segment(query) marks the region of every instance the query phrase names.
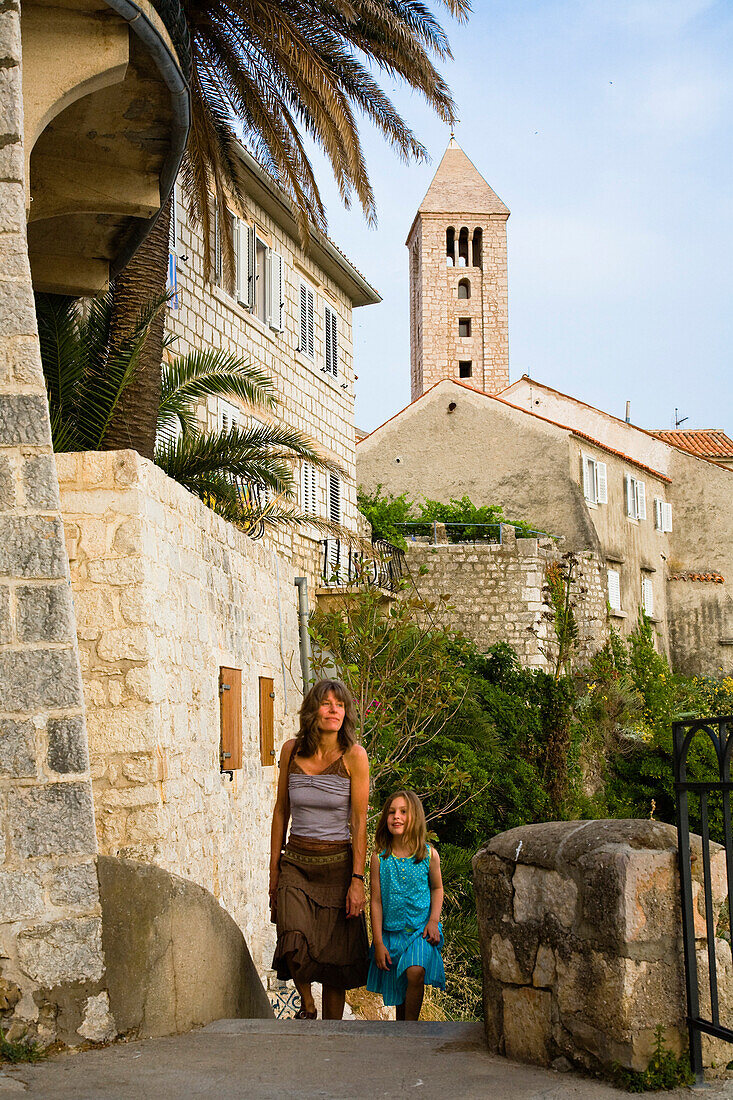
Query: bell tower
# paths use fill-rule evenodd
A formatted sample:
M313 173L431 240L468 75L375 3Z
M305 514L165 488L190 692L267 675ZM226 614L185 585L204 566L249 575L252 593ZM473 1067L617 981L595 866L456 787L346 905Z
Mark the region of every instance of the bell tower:
M406 242L410 256L411 393L413 401L442 378L454 378L486 393L495 393L509 385L508 348L508 304L506 223L510 213L460 147L452 137L415 218Z

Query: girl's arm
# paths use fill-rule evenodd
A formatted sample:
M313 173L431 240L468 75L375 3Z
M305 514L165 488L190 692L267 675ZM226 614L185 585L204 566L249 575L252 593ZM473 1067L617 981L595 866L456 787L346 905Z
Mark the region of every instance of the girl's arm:
M381 894L380 869L379 853L374 852L371 858L370 865L370 887L371 893L370 910L375 962L378 968L386 970L391 966L391 958L383 942L383 914Z
M353 745L344 756L351 780L351 829L353 853L353 873L363 876L366 862L367 834L367 816L369 793L369 767L367 753L361 745ZM362 879L352 878L346 899L346 917L356 917L364 912L366 901L364 883Z
M439 924L444 896L439 856L435 847L431 847L430 862L428 880L431 893L431 904L429 917L423 935L431 944L438 944L440 940L440 931Z
M295 739L290 739L283 746L280 757L277 795L272 819L269 885L270 904L273 905L276 895L279 876L279 862L290 814L288 790L288 766L295 743Z

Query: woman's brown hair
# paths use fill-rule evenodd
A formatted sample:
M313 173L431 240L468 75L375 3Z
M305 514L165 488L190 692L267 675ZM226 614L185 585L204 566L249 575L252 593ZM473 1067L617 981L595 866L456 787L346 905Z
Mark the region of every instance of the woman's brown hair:
M341 680L333 679L324 679L316 683L305 696L299 712L300 724L293 751L293 756L310 757L316 752L319 743L318 710L330 691L345 707L344 719L338 734L338 744L345 753L356 741L356 710L352 694Z
M375 849L380 854L391 855L393 839L388 827L387 820L390 808L396 798L401 797L406 801L408 808L408 821L403 837L406 848L417 864L427 856L427 825L424 809L421 801L415 791L404 789L394 792L385 803L375 833Z

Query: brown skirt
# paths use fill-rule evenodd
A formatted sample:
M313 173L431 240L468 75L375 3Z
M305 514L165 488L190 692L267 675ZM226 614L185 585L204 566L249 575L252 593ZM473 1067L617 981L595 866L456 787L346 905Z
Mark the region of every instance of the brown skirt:
M281 981L296 976L299 982L319 982L342 990L365 986L368 969L368 941L365 916L346 918L345 900L351 881L353 863L351 847L329 852L303 850L288 843L280 862L276 911L277 943L272 965ZM292 973L286 955L292 958Z

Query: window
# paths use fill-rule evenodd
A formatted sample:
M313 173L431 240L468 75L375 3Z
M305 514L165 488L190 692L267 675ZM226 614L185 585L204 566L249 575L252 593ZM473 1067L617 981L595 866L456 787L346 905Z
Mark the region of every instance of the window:
M261 765L266 766L271 766L275 764L274 732L274 700L275 696L273 679L268 677L259 677L259 722Z
M620 573L616 570L612 569L608 569L607 573L608 589L608 599L609 605L612 611L621 611L621 605Z
M299 351L311 359L314 357L314 291L306 284L301 281L300 288L300 338Z
M166 290L172 297L168 306L173 309L179 309L179 303L177 282L178 242L179 233L178 224L178 217L177 184L175 184L171 193L171 201L169 231L169 249L168 272Z
M222 231L218 206L215 202L213 208L214 256L214 281L235 298L241 305L250 310L263 322L276 331L281 331L283 327L283 291L284 281L283 258L258 237L254 228L248 225L229 211L225 213L230 220L234 257L234 270L231 278L226 276L224 269Z
M459 281L458 286L458 299L471 299L471 287L470 280L464 278Z
M471 337L471 318L459 318L459 337Z
M634 520L646 520L645 487L644 482L628 474L625 475L626 497L627 515Z
M482 228L475 228L473 233L472 244L472 266L476 268L482 268Z
M664 501L660 498L654 498L654 507L655 529L663 533L672 531L672 508L671 504Z
M641 595L642 609L645 615L651 618L654 614L653 586L651 577L642 573L641 584Z
M459 361L459 378L468 378L472 377L472 361Z
M269 249L266 243L256 236L255 241L255 284L254 301L252 305L253 311L260 321L267 324L268 318L269 294L269 266L268 257Z
M458 267L467 267L469 264L469 248L468 231L467 227L462 227L459 234L458 263Z
M326 305L324 311L325 341L325 348L324 371L335 378L338 376L338 340L337 317L336 313L330 306Z
M307 515L317 515L318 506L317 493L318 488L317 473L316 469L310 463L304 462L301 469L301 507L303 512Z
M255 237L254 230L239 219L231 214L235 262L234 295L241 304L247 308L251 307L253 303L253 288L255 284Z
M227 432L233 427L237 427L242 428L246 427L246 416L243 410L229 401L219 397L217 409L218 426L221 431Z
M271 328L276 331L282 331L283 327L284 295L284 270L283 257L272 250L268 250L268 259L269 271L268 275L269 297L269 304L268 321Z
M220 766L222 772L231 772L242 768L242 707L241 670L221 666L219 678L220 710Z
M586 454L581 456L582 465L583 491L585 500L592 504L607 504L607 468L605 463L597 461Z
M447 228L446 233L446 263L449 268L455 266L455 230L452 226Z
M341 524L341 482L337 475L331 473L329 476L329 498L328 502L329 518L333 523Z

